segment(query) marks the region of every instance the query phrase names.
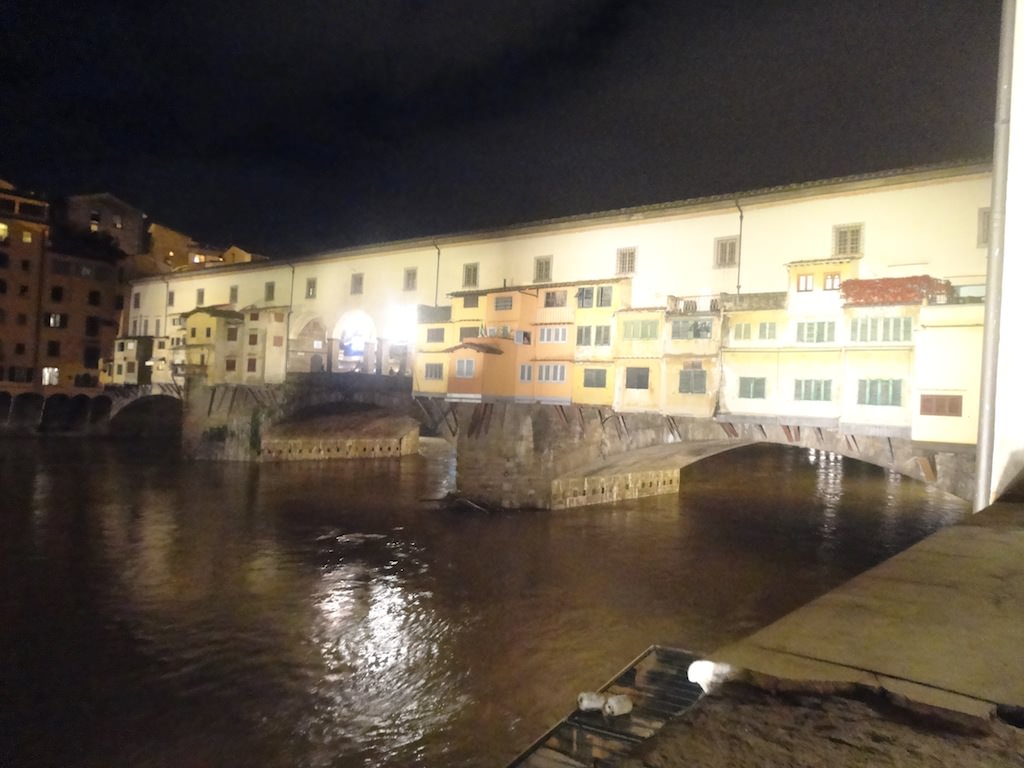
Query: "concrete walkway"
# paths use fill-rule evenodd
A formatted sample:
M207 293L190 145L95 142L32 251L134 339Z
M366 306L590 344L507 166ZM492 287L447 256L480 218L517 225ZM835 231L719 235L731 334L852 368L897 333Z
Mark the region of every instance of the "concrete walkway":
M962 524L935 533L918 544L754 634L711 655L714 660L776 678L807 682L853 682L883 689L914 702L972 716L989 718L997 705L1024 706L1024 503L996 504Z

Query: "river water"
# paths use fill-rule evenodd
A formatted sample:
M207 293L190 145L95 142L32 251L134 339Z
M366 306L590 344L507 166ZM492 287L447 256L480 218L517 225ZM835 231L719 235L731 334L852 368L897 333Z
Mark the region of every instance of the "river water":
M178 461L173 448L56 439L0 443L0 766L213 768L223 766L501 766L573 708L577 692L597 687L653 642L705 652L742 637L967 513L967 503L879 469L824 453L757 445L717 456L684 470L681 494L571 511L482 514L440 509L430 502L454 487L454 462L445 444L427 440L420 456L364 463L190 464Z

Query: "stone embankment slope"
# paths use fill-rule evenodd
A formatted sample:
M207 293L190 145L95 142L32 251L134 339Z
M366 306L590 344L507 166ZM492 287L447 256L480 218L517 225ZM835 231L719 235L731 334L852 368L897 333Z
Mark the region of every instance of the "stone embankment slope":
M683 766L829 766L1024 766L1024 731L1020 730L1024 703L1024 503L1001 503L963 523L940 532L744 640L719 650L711 658L737 670L735 680L722 686L677 721L668 725L625 764L628 768Z

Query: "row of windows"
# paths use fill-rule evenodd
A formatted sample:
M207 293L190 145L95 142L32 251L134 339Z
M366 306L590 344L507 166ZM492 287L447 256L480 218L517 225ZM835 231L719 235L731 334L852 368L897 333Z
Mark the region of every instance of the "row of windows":
M891 379L860 379L858 383L857 403L864 405L901 406L902 381ZM962 416L962 395L921 395L921 415ZM794 401L832 401L832 381L825 379L796 379L794 383ZM684 394L705 394L707 390L707 373L698 362L690 362L679 372L678 391ZM766 377L739 377L738 394L741 399L766 399ZM649 389L650 369L646 367L626 367L625 372L625 389ZM537 380L543 382L565 382L567 367L563 364L538 364L537 369ZM587 368L583 372L583 387L588 388L605 388L607 384L607 369ZM475 360L457 360L456 377L471 378L475 375ZM443 377L443 363L433 363L425 365L425 378L440 381ZM519 378L521 382L531 382L533 366L524 363L520 367Z
M5 244L9 242L10 238L10 229L8 224L0 221L0 244ZM33 242L33 233L29 230L23 229L21 233L21 237L20 239L22 243L29 243Z
M890 317L886 318L855 318L851 324L850 340L854 342L894 341L905 342L911 339L912 320L908 317ZM833 343L836 337L834 321L806 321L796 323L796 341L800 343ZM713 325L712 320L675 318L671 322L671 339L676 340L708 339L712 337ZM629 320L622 323L624 340L652 340L660 337L660 323L656 320ZM577 326L576 346L605 346L611 344L611 325ZM543 343L561 343L566 341L567 329L563 326L541 327L538 339ZM474 327L460 329L460 340L483 335L509 337L512 331L503 325L504 333L495 328L487 330L486 334ZM777 338L777 326L775 322L756 323L758 340L773 340ZM733 329L734 340L750 340L753 335L755 323L737 323ZM429 328L427 332L427 341L433 343L444 342L444 328ZM529 332L516 332L517 343L529 343Z
M850 340L854 342L870 342L881 341L906 342L911 340L912 322L911 317L885 317L883 318L856 318L851 321ZM827 343L835 341L835 321L809 321L796 323L796 341L802 343ZM761 322L758 328L758 339L767 340L776 339L776 324L772 322ZM737 323L732 331L735 340L749 340L752 336L752 323Z
M797 274L797 292L809 292L815 289L814 275L809 273ZM823 289L827 291L834 291L839 290L841 283L841 277L839 273L828 273L823 276Z

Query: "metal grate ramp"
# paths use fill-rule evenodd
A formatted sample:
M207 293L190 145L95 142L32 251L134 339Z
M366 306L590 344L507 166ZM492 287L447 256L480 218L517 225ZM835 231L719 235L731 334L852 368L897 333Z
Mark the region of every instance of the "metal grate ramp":
M598 691L607 694L627 694L634 704L630 714L609 718L598 712L575 711L552 728L511 763L507 768L608 768L617 764L619 758L629 754L635 745L650 737L669 720L691 707L703 694L701 687L688 681L687 671L691 663L702 657L683 650L655 645L647 649Z

